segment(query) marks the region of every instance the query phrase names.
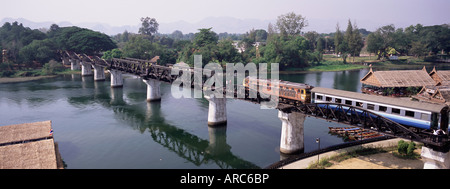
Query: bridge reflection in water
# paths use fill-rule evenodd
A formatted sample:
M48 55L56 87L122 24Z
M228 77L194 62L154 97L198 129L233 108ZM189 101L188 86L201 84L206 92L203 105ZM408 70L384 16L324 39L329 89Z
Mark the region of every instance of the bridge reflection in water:
M231 146L227 144L226 137L227 126L215 127L210 127L205 124L204 128L208 130L209 136L209 140L205 140L178 127L170 124L166 122L164 116L161 112L161 101L158 101L146 104L146 110L141 106L134 104L128 104L126 98L133 98L137 101L145 102L146 97L145 93L131 93L124 98L124 88L107 88L100 86L101 84L94 82L94 95L73 97L69 97L69 103L77 106L82 105L87 105L95 103L113 111L116 119L120 121L125 121L124 125L130 126L141 133L150 132L151 139L165 148L197 166L214 163L220 168L225 169L256 169L260 167L253 163L243 159L231 152Z

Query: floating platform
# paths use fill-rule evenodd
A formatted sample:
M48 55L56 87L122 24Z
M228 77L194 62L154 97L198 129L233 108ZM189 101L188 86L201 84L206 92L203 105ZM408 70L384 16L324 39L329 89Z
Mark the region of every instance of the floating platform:
M385 136L377 132L357 127L329 127L330 133L339 135L340 136L346 138L351 141L354 140L362 140L371 138Z

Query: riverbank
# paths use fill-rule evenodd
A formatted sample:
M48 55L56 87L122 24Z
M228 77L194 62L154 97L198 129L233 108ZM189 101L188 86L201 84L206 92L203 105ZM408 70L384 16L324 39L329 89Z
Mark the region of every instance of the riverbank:
M29 81L33 81L43 79L56 77L60 75L71 74L78 74L81 72L78 70L65 70L61 72L58 72L54 75L47 75L29 76L23 76L5 77L0 77L0 84L11 83L25 82Z
M376 60L376 58L367 56L361 57L355 57L354 61L353 58L348 58L346 64L343 63L342 58L334 57L336 56L327 55L321 63L305 68L289 68L279 72L282 74L296 74L312 72L342 71L357 70L371 67L378 68L394 68L398 69L407 68L413 68L411 69L421 68L424 66L433 65L433 62L426 62L422 59L417 58L408 56L403 56L399 57L399 60Z
M319 162L324 163L332 163L332 165L327 167L320 167L327 169L423 169L423 162L418 159L406 159L398 157L393 154L393 150L388 150L398 145L399 138L393 139L387 140L351 147L329 152L319 155ZM280 169L299 169L318 168L311 165L317 162L318 156L311 156L313 157L306 158L281 167ZM374 148L383 149L378 151L378 153L372 153L368 155L358 155L354 157L341 161L329 160L335 157L342 156L342 154L351 153L366 148ZM420 155L420 147L417 147L415 153Z
M54 75L50 76L41 76L25 77L4 77L0 78L0 84L9 83L13 83L22 82L38 80L48 78L52 78L57 76L58 75Z

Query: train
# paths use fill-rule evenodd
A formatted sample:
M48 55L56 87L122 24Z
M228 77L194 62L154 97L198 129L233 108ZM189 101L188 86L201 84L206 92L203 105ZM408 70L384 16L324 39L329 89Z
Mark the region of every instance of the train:
M265 88L259 91L270 95L279 95L279 102L291 104L295 105L313 103L328 103L343 104L347 107L351 106L367 110L403 125L413 127L419 130L433 130L442 129L448 132L449 112L449 107L444 104L437 104L414 101L407 99L403 99L388 97L365 94L328 88L316 87L306 84L277 80L277 84L272 84L270 79L259 79L251 76L244 78L243 85L248 90L255 90ZM276 94L275 87L280 93ZM334 108L334 106L329 107Z
M279 97L280 102L288 103L297 105L303 103L311 102L311 90L313 86L307 84L297 83L287 81L283 81L279 80L277 85L271 83L271 80L267 79L260 79L253 77L249 76L244 79L243 84L247 91L248 90L258 91L258 88L263 90L259 90L266 94L271 95L278 95ZM278 94L276 89L278 87Z

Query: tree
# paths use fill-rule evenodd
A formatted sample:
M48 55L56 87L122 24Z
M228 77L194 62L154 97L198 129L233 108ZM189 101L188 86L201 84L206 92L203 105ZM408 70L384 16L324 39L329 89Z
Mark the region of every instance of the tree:
M348 46L348 48L347 49L349 54L353 57L353 62L355 56L359 56L360 52L364 45L363 38L362 40L362 36L359 31L359 30L355 24L353 26L350 20L348 22L348 26L344 37L347 42Z
M210 31L213 29L211 28L207 28L209 29L202 28L204 29L199 29L200 32L195 34L195 36L193 42L194 46L199 47L203 47L209 44L217 44L218 40L218 36L214 31Z
M416 57L420 57L426 55L427 51L427 45L420 41L415 41L411 42L411 47L409 51L409 53L415 56Z
M90 54L90 55L117 48L117 45L112 41L110 37L104 34L90 30L86 29L83 29L83 30L72 35L67 41L66 47L67 46L68 46L70 50L74 51L78 53L83 53Z
M128 42L124 45L123 52L123 56L126 57L142 59L150 59L160 54L157 43L151 43L150 40L140 35L136 35L138 36L132 36Z
M387 57L388 53L387 54L388 47L394 47L395 45L395 34L394 36L395 29L394 25L387 25L380 28L379 28L374 32L368 35L368 45L367 50L372 53L376 53L378 55L377 59L379 60L382 57Z
M375 32L370 34L369 34L367 38L367 50L369 53L373 53L379 56L376 58L379 60L381 57L381 50L382 52L384 48L382 38L380 34Z
M42 40L46 39L46 34L38 30L32 30L29 28L22 25L17 22L10 23L6 22L0 29L0 45L3 49L7 49L9 56L9 60L15 63L20 63L19 58L19 51L24 47L28 45L35 40Z
M317 41L320 36L316 31L310 31L306 33L305 32L304 36L309 42L311 50L312 49L316 49L316 45Z
M279 63L280 65L280 69L285 69L291 67L304 67L308 66L309 56L309 42L304 37L298 36L290 36L286 37L278 35L275 35L267 44L264 50L264 60L268 62Z
M34 66L33 62L35 61L43 65L43 64L48 62L52 59L57 59L56 48L54 44L51 40L47 39L43 40L34 40L33 42L26 46L21 49L19 53L20 59L24 62L27 67L32 67Z
M291 12L284 15L279 15L277 21L276 26L279 32L284 36L290 36L299 35L304 27L308 26L308 21L307 23L306 17L302 17L302 15L297 15L293 12Z
M123 52L121 50L116 48L117 49L110 50L103 53L102 59L108 60L112 60L114 58L122 58L123 54Z
M259 42L266 41L267 39L268 34L265 30L261 29L257 29L259 30L255 30L255 41Z
M334 37L334 41L335 49L336 54L340 54L341 55L343 59L343 63L346 63L346 61L348 50L348 43L345 37L340 30L339 24L337 24L336 28L336 32Z
M94 31L87 29L74 26L72 27L67 27L61 28L55 33L51 39L59 50L64 50L73 51L77 53L85 53L90 55L117 48L117 46L110 37L102 33Z
M153 40L153 36L158 30L159 25L155 18L145 17L146 18L141 18L142 25L141 26L138 33L146 36L150 39Z
M217 46L218 48L218 52L219 52L217 56L218 61L222 63L236 63L241 62L241 58L238 51L237 50L233 45L233 41L231 40L220 40Z

